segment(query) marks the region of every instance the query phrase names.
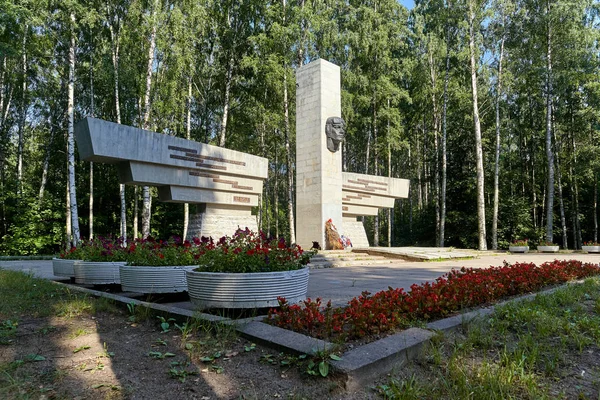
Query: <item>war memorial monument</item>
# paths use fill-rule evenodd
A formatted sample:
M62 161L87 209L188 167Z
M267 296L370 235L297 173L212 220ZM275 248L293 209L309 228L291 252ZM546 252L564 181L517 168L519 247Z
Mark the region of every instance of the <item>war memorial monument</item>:
M257 206L268 171L268 160L254 155L88 117L76 124L75 133L81 160L116 164L121 184L157 186L160 201L195 204L195 211L190 214L189 236L231 236L239 226L257 230L256 216L251 215L252 208ZM297 69L296 120L296 199L297 243L309 249L313 242L325 243L325 223L330 219L340 233L350 238L354 247L369 247L362 221L357 221L357 216L376 215L380 208L392 208L396 198L408 197L409 180L343 172L341 151L345 125L341 115L340 67L320 59Z

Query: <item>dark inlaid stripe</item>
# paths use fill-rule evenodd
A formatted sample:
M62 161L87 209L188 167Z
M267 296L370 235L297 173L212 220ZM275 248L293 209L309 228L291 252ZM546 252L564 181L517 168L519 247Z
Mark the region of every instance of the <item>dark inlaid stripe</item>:
M209 178L218 179L221 177L218 175L216 175L208 173L196 171L189 171L189 175L193 176L204 177Z
M192 149L169 145L168 148L170 150L180 151L193 154L197 154L197 150Z
M237 165L246 166L246 163L241 161L230 160L216 157L209 156L199 155L188 153L186 153L186 156L195 158L195 160L204 160L213 161L232 164Z
M201 162L197 162L196 165L196 166L204 168L214 169L221 170L227 170L227 167L223 166L212 165L210 164L205 164Z
M243 186L236 184L235 185L234 183L233 188L245 190L253 190L253 187L247 186Z
M187 161L191 161L193 162L197 161L195 158L184 156L173 154L172 155L171 153L170 158L175 159L183 160Z
M371 183L384 186L388 186L388 183L384 182L380 182L376 181L361 179L357 179L358 182L363 183Z
M342 188L345 189L349 189L362 190L371 192L375 192L377 190L384 190L386 189L377 188L361 187L349 185L342 185Z

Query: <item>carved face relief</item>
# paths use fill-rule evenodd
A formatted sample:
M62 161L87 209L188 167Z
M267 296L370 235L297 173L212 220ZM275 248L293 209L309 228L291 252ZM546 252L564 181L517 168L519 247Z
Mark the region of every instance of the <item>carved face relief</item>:
M328 150L334 153L338 151L341 142L343 142L345 135L345 123L343 119L339 117L329 117L326 122L325 131L327 138L327 146Z

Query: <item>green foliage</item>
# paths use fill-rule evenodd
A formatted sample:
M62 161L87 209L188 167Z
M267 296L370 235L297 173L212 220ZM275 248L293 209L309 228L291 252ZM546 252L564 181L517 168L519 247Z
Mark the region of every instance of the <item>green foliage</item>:
M246 231L239 229L233 237L222 237L217 243L211 238L196 239L201 246L198 261L201 265L196 271L205 272L217 272L238 273L284 271L295 270L302 268L309 262L310 257L313 253L309 251L303 251L299 245L290 245L282 238L278 240L270 240L262 233L258 234L250 231L246 227Z

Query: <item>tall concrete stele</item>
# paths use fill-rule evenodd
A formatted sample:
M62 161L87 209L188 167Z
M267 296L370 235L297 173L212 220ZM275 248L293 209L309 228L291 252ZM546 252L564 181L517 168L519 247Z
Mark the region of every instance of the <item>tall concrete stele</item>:
M394 208L395 198L408 198L409 180L342 172L342 153L327 145L326 122L332 117L341 117L341 91L340 68L330 62L319 59L297 69L296 110L296 233L297 243L306 248L310 248L313 241L317 241L323 246L325 242L325 222L331 218L339 232L352 240L354 247L369 247L368 240L362 222L356 220L358 216L377 215L379 208Z
M162 134L88 117L77 123L75 133L81 160L117 164L121 183L158 187L159 199L168 202L197 204L195 212L191 211L188 236L211 236L215 238L233 234L238 227L257 230L256 216L251 216L251 209L258 205L258 197L262 193L263 181L267 176L268 159L232 150Z

